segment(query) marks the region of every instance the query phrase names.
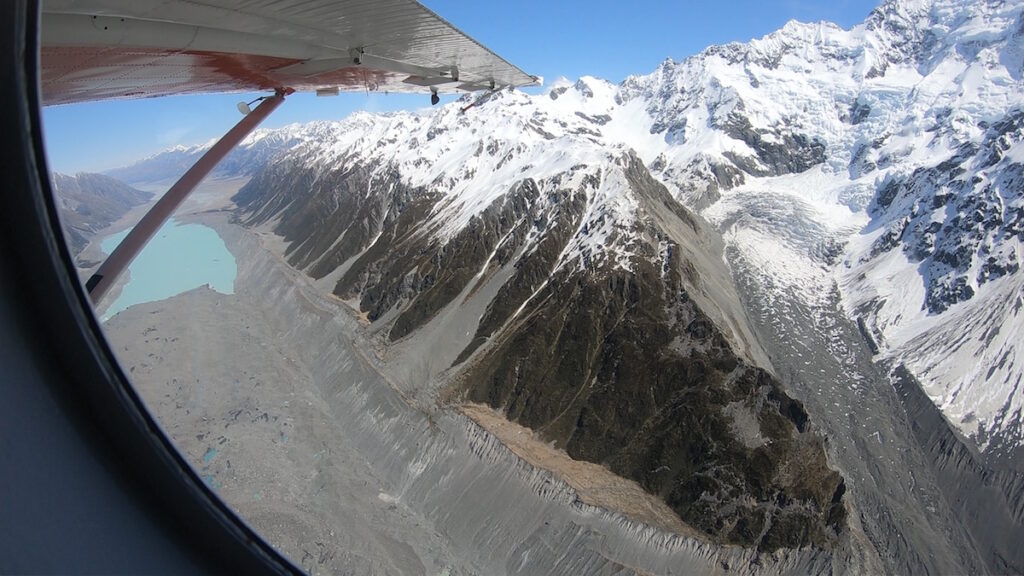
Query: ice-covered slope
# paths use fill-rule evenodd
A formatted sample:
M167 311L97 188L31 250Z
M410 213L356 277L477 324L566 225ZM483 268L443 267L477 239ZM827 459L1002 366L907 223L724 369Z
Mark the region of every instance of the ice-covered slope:
M750 43L714 47L681 63L667 61L652 75L630 78L623 84L621 100L643 102L663 143L639 145L653 171L687 204L700 208L715 204L704 214L727 227L725 235L785 289L803 291L813 300L837 275L848 311L862 320L884 359L906 364L951 421L984 448L994 436L1009 444L1020 444L1022 429L1021 303L1020 244L1024 220L1022 162L1024 24L1020 2L939 0L885 3L862 24L847 31L831 25L791 23L778 32Z

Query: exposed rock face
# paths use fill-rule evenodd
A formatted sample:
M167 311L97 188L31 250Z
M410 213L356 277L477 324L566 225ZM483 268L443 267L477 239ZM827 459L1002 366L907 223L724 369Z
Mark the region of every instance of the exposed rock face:
M67 241L75 255L82 251L95 233L116 221L133 207L145 203L151 198L152 194L135 189L113 178L99 174L83 173L72 176L54 173L52 177L53 190Z
M825 160L825 144L819 140L809 138L802 134L794 134L784 130L775 132L767 130L754 130L746 116L736 112L729 114L721 125L716 126L729 136L748 145L755 153L754 157L743 156L728 150L723 154L744 172L756 176L775 176L803 172ZM764 135L771 135L770 139L766 139Z
M1005 151L1024 139L1024 111L1016 109L992 124L982 124L985 130L980 146L969 141L959 144L951 157L933 166L919 168L910 175L888 179L877 198L874 209L879 218L890 222L887 232L875 241L870 257L875 257L899 245L910 262L920 263L926 283L925 306L930 314L940 314L956 303L971 300L978 287L1020 270L1017 242L1024 239L1024 207L1019 200L1020 190L1024 189L1024 164L1004 158ZM948 123L948 118L941 118L939 122Z
M685 521L720 540L769 550L813 544L826 547L844 520L842 479L826 465L819 438L808 430L807 415L800 403L788 397L770 374L739 361L719 332L687 298L680 279L682 262L670 249L665 281L653 266L638 267L636 274L558 274L536 298L542 303L520 317L463 375L469 398L502 409L509 418L529 426L576 458L604 464L663 498Z

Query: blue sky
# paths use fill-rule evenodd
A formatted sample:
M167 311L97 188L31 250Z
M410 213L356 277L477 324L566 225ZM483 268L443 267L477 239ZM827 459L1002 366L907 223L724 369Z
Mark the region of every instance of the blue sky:
M847 28L865 19L878 0L519 0L512 2L449 0L423 0L424 4L471 36L531 74L543 76L547 82L563 76L572 79L588 74L618 82L630 74L649 74L666 58L681 60L712 44L750 40L774 31L792 19L804 21L830 20ZM259 95L233 94L104 102L46 108L43 114L50 169L61 172L100 171L121 166L170 146L203 142L222 135L240 118L234 104ZM265 128L320 119L340 119L354 110L380 111L421 108L428 105L427 96L347 94L326 99L298 93L292 96L264 123Z

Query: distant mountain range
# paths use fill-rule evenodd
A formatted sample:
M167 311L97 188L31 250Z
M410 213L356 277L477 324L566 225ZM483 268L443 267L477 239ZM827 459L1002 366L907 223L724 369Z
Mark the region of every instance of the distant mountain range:
M890 0L853 28L793 22L760 40L714 47L617 85L593 78L557 82L540 95L501 91L463 114L464 101L425 113L354 114L342 122L321 122L256 132L218 169L221 174L253 176L235 199L241 224L269 228L286 239L288 263L322 283L365 315L383 346L399 349L411 338L442 339L441 352L425 360L420 378L441 383L443 399L487 403L579 459L598 462L660 496L686 521L716 540L767 549L834 545L845 523L844 478L827 462L816 415L788 393L775 356L761 326L775 326L780 334L817 329L824 340L834 310L859 327L858 341L826 342L809 354L845 359L855 347L869 346L876 364L895 381L912 378L983 461L1019 467L1024 435L1024 275L1020 270L1024 214L1024 4L991 0ZM206 148L175 148L112 174L131 182L166 180ZM812 326L786 325L792 305L808 311ZM823 371L819 386L837 385L839 373Z
M133 207L146 203L152 198L152 194L135 189L112 177L100 174L82 173L72 176L54 173L52 179L54 196L57 203L66 239L73 255L76 255L86 247L96 232L105 228L119 219Z

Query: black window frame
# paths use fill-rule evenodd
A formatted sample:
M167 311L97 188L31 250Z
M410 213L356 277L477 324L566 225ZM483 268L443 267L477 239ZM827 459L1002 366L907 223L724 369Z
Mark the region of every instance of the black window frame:
M3 378L30 378L0 388L12 411L29 405L35 396L18 391L36 390L54 400L59 409L40 412L69 423L105 474L117 480L117 492L125 497L112 505L134 507L173 544L152 554L152 563L128 567L110 560L111 569L159 573L177 568L167 558L189 558L182 565L200 566L214 573L274 574L302 574L301 570L270 546L199 478L141 401L106 341L87 295L74 270L73 258L64 240L50 182L41 127L39 70L41 6L39 0L6 0L0 3L0 22L4 29L0 38L0 116L2 203L0 210L0 282L4 282L4 309L14 313L0 315L0 331L30 353L0 350L3 368L30 364L39 370L12 371ZM37 509L48 514L33 525L33 516L7 517L0 511L0 533L20 533L21 550L0 547L0 571L32 569L24 559L49 557L61 571L76 572L74 560L84 554L96 554L90 567L104 566L103 554L117 554L110 550L68 550L74 539L60 533L60 528L75 529L70 519L63 521L41 502ZM47 498L24 484L3 485L15 474L0 470L0 490L16 488L20 491L1 496L12 499ZM32 443L31 437L0 438L0 466L18 466L17 454L27 453L4 446L4 442ZM113 512L102 526L128 536L138 526L119 525ZM90 472L73 468L70 457L67 477L58 480L74 491L77 474ZM24 550L26 541L39 550ZM101 512L110 502L95 504Z

